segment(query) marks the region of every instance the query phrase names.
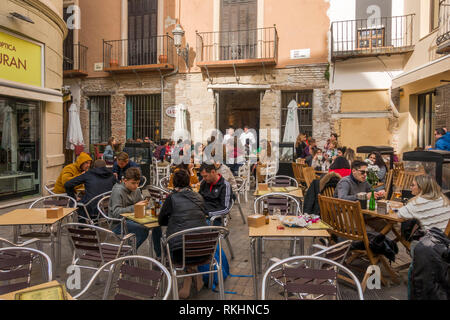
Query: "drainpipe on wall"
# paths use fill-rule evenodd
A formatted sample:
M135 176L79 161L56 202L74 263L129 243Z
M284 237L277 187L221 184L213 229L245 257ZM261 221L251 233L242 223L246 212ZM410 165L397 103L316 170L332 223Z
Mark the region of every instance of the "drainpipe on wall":
M392 99L392 89L390 86L389 91L389 98L390 108L393 113L393 114L395 118L399 118L400 116L400 114Z

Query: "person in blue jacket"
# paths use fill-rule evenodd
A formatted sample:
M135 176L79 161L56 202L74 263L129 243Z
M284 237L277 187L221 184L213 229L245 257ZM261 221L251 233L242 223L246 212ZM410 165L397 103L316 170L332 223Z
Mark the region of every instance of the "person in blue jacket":
M450 133L444 128L439 128L435 130L435 136L436 140L435 147L434 149L430 146L425 149L428 150L439 150L450 151Z

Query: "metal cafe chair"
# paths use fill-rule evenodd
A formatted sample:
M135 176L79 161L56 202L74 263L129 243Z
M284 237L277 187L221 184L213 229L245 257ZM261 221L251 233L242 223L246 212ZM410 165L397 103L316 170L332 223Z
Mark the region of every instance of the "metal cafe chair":
M62 226L63 229L67 230L73 251L73 255L71 264L78 267L93 270L97 270L106 263L120 257L136 254L136 238L135 234L131 233L121 237L111 231L94 225L77 223L69 223ZM103 239L108 239L109 237L115 241L106 243ZM98 265L96 267L89 266L89 263Z
M95 273L83 290L72 298L79 299L86 294L104 271L108 271L108 277L103 294L103 300L107 300L110 296L110 292L114 289L113 300L148 300L157 298L158 294L164 286L167 286L163 293L162 300L167 300L170 294L172 285L172 278L167 268L158 261L152 258L134 255L132 256L127 256L115 259L105 264L99 269Z
M40 262L42 274L42 282L47 282L52 281L52 263L50 257L43 252L35 249L22 247L11 247L7 248L0 248L0 294L3 294L19 290L30 287L31 283L34 278L33 268L34 262ZM48 267L46 269L44 264Z
M169 268L172 275L173 289L173 296L174 300L179 300L177 278L207 274L209 275L209 285L212 286L212 274L217 273L219 289L219 300L225 300L224 287L224 283L222 271L222 240L228 236L229 232L227 228L216 226L207 226L188 229L175 233L166 238L164 236L162 240L163 252L162 261L168 260ZM180 264L175 264L171 257L170 241L178 237L182 237L182 260ZM209 271L184 274L179 274L179 272L184 270L188 267L195 267L209 263ZM216 250L219 250L219 257L218 262L215 258ZM195 262L189 261L189 258L195 258Z
M262 290L261 299L266 300L268 280L273 277L273 270L281 271L281 276L277 277L279 281L283 281L283 291L285 299L291 298L304 299L320 299L324 297L329 297L332 299L339 299L337 279L338 279L338 273L342 271L351 278L355 285L357 290L359 300L364 300L362 288L360 283L356 276L347 268L341 264L329 259L317 256L297 256L285 259L278 262L269 267L265 273L262 282ZM315 262L321 265L317 268L314 266ZM313 265L313 268L307 265Z
M279 176L272 177L268 179L267 184L268 182L269 187L288 187L292 186L298 188L298 183L296 179L292 178L293 177L279 175Z
M92 217L90 216L88 208L93 204L94 204L106 196L110 195L113 191L109 191L102 194L98 195L90 200L85 204L84 203L78 202L78 207L83 209L85 216L82 216L78 215L78 218L80 218L84 220L88 223L93 225L97 225L98 223L99 217L98 213L96 217ZM97 205L94 206L97 207Z

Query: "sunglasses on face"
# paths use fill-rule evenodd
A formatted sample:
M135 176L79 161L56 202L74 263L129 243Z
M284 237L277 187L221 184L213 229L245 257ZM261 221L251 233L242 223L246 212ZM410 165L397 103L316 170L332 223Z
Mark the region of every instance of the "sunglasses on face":
M366 175L367 175L368 171L366 170L357 170L361 173L359 174Z

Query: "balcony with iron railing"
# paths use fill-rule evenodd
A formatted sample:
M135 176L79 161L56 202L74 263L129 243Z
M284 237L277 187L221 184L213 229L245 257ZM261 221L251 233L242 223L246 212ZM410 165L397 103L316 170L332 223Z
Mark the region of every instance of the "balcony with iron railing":
M413 37L413 32L414 14L404 16L388 17L342 21L336 21L331 23L331 56L333 61L343 59L362 57L370 57L382 55L403 54L414 50Z
M437 41L437 53L441 54L445 54L450 52L450 0L444 0L440 2L440 12L439 27Z
M245 66L276 65L278 56L278 38L276 26L272 27L234 31L204 32L197 32L197 66L213 68L220 68L238 65Z
M79 43L66 47L64 51L63 68L63 77L82 77L88 75L87 68L87 52L88 48Z
M174 43L173 38L168 35L162 36L155 36L144 39L133 39L103 41L103 53L104 71L111 72L138 72L164 70L174 70Z

